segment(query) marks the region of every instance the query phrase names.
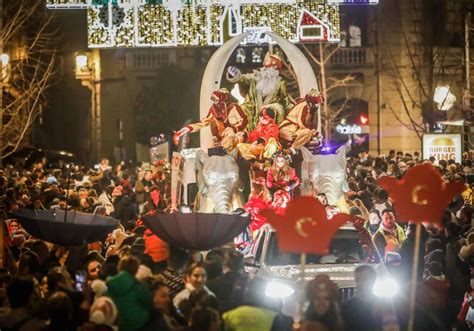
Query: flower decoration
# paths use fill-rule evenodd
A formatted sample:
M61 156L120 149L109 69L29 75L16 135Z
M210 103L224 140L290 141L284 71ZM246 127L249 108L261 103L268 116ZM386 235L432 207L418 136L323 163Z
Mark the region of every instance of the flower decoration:
M325 208L318 200L312 197L299 197L290 201L284 215L283 216L276 214L274 210L268 209L262 210L261 215L268 218L268 220L276 230L279 246L282 251L301 253L306 253L327 254L329 250L329 245L333 236L341 226L350 220L350 216L346 214L341 213L328 220Z
M405 174L401 180L386 176L379 179L378 184L383 188L387 190L394 201L398 217L406 221L423 222L439 223L444 209L452 200L455 196L464 190L464 184L461 182L445 183L436 169L430 164L425 164L412 167Z

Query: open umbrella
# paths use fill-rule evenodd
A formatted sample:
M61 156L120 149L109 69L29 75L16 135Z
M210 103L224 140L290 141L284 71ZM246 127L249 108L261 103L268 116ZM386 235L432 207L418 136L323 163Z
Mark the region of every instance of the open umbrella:
M152 232L163 240L171 244L174 244L180 247L192 250L206 250L220 246L230 242L238 235L243 232L250 222L250 218L232 214L217 214L195 213L189 213L187 214L165 214L147 215L143 217L143 222Z
M13 214L25 229L29 233L33 236L46 241L63 246L72 246L104 240L108 234L116 228L119 222L118 220L113 218L96 214L84 213L72 211L65 212L64 210L50 210L44 211L25 209L20 209Z

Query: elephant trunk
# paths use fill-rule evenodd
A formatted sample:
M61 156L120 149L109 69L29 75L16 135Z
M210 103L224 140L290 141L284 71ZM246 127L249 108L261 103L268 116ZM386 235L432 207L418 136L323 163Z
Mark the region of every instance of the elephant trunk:
M214 190L214 194L212 194L215 204L215 213L230 213L232 204L231 200L233 188L233 184L226 182L222 182L224 183L219 183L215 186Z

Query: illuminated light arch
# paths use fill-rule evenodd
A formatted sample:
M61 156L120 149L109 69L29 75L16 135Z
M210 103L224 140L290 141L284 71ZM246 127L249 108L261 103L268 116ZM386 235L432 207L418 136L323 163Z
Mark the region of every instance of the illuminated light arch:
M74 9L87 9L88 19L88 43L90 48L133 47L211 46L219 46L231 38L244 32L252 33L243 43L248 44L268 42L268 39L261 40L258 36L263 36L265 31L272 31L292 42L303 42L299 37L300 19L305 12L316 18L325 28L326 33L324 41L335 42L340 41L339 14L338 4L329 4L324 0L303 1L257 0L236 1L232 0L192 0L187 4L180 0L164 0L160 5L159 1L141 0L47 0L47 7L53 9L69 8ZM235 27L234 32L226 24ZM235 24L233 26L230 19L234 19Z

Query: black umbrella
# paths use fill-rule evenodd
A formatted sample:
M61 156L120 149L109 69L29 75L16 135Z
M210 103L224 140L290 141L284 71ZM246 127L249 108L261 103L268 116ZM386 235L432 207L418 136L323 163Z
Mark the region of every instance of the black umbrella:
M166 242L191 250L206 250L221 246L232 241L237 236L244 231L250 222L250 218L234 214L216 214L194 213L186 214L165 214L147 215L143 217L143 222L153 233Z
M45 211L25 209L20 209L13 214L18 220L26 231L33 236L46 241L63 246L72 246L104 240L108 233L112 232L118 225L120 221L111 217L94 214L71 211L66 212L63 210L49 210Z

